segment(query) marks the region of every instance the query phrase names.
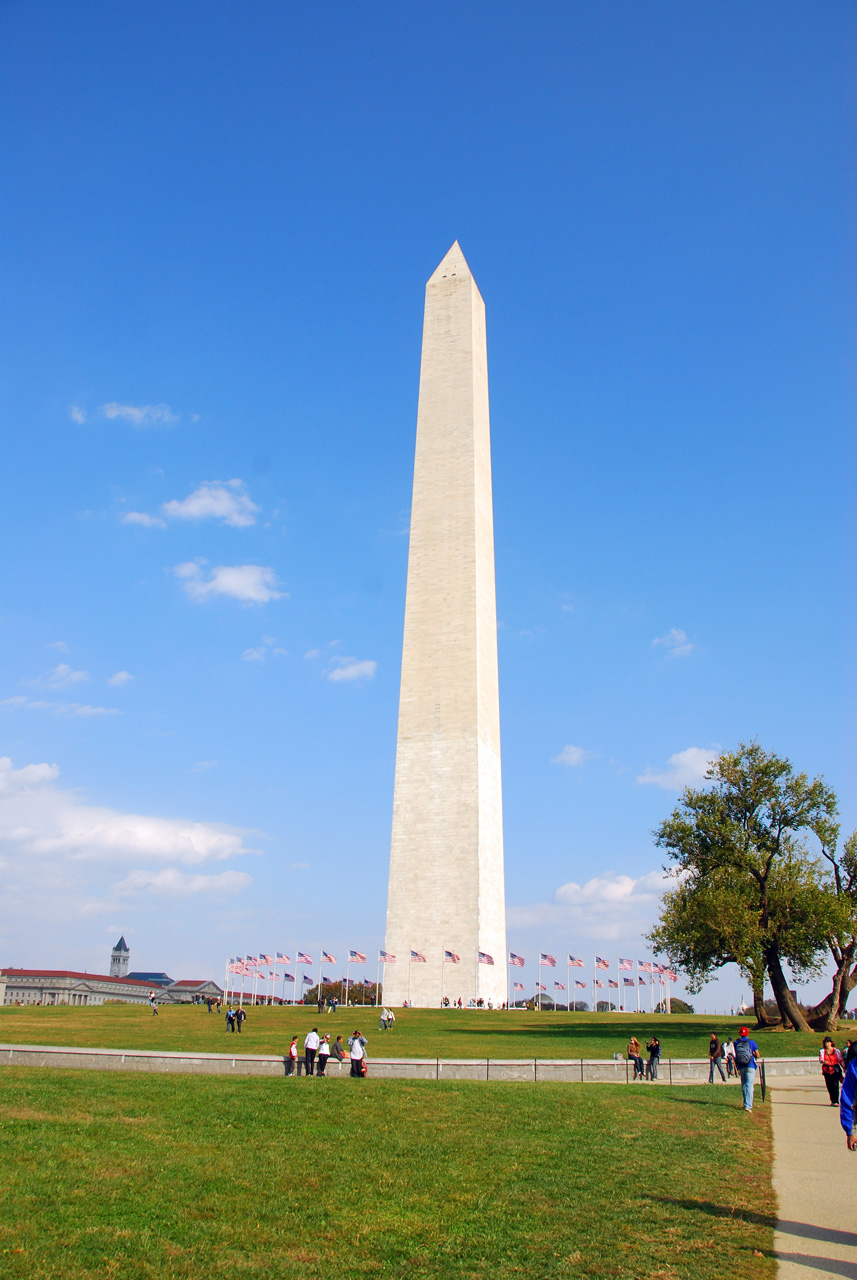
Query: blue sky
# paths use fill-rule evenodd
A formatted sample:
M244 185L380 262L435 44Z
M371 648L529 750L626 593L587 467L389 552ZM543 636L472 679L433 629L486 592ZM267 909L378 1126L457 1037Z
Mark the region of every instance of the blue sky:
M305 7L276 4L6 4L0 13L3 194L3 558L0 582L0 781L7 909L1 962L98 968L121 930L137 967L215 977L229 952L376 946L382 942L424 281L457 237L486 300L489 330L509 932L512 949L636 954L657 905L659 856L650 833L712 751L754 736L836 786L847 830L855 826L851 545L853 539L854 135L856 13L851 5L519 5L478 3ZM738 978L713 986L699 1005L735 1002Z

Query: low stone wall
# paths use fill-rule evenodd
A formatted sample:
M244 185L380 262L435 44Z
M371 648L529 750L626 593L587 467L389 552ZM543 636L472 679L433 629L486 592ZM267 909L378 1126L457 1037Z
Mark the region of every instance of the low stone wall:
M285 1076L285 1057L272 1055L222 1054L45 1046L0 1045L0 1066L16 1066L222 1075ZM369 1073L372 1078L495 1081L534 1083L631 1083L634 1077L628 1060L542 1059L377 1059L369 1058ZM708 1080L709 1059L663 1059L659 1066L660 1083L704 1083ZM817 1057L770 1058L765 1061L767 1079L775 1084L777 1078L819 1075ZM338 1065L332 1058L327 1069L329 1078L341 1078L349 1076L349 1064Z

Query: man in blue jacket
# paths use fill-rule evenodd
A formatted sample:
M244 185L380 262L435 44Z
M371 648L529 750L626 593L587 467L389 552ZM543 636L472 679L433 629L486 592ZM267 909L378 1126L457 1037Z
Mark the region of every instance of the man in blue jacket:
M739 1038L734 1042L735 1052L735 1061L741 1080L744 1109L749 1112L753 1110L753 1097L757 1064L760 1058L760 1054L757 1043L749 1037L749 1031L747 1027L741 1027Z
M857 1150L857 1136L853 1134L854 1122L854 1104L857 1093L857 1058L853 1058L848 1065L841 1091L840 1100L840 1122L845 1133L848 1150L853 1151Z

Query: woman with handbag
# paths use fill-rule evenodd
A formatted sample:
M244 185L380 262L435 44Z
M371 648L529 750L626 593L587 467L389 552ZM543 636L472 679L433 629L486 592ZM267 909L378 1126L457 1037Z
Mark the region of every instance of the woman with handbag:
M830 1100L830 1106L839 1106L840 1085L844 1077L844 1071L841 1054L830 1037L825 1037L819 1056L823 1076Z

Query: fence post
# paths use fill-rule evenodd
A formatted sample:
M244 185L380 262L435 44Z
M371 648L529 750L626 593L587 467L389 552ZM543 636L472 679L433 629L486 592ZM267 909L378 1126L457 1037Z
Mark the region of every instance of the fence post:
M625 1064L626 1080L626 1084L629 1083L628 1072L628 1060L626 1056Z
M534 1083L537 1083L537 1060L538 1059L534 1058Z
M436 1080L439 1079L439 1058L436 1058Z
M672 1060L670 1059L668 1060L669 1070L669 1081L672 1085Z
M490 1059L486 1059L486 1083L489 1079L489 1075Z
M584 1083L584 1063L582 1057L580 1063L580 1075L581 1083Z

